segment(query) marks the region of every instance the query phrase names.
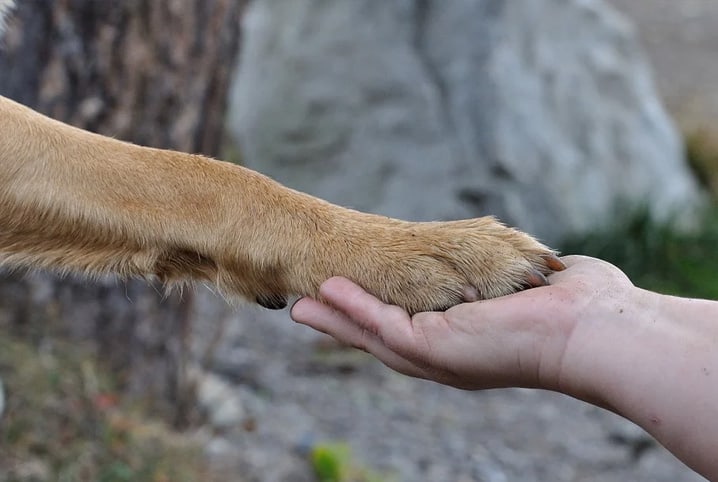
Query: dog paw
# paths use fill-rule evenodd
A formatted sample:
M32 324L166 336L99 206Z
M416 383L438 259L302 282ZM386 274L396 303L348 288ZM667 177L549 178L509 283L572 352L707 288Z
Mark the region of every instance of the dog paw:
M347 238L338 253L340 260L331 275L340 275L351 279L385 302L400 306L411 313L444 310L456 304L501 296L525 289L549 284L546 275L565 268L553 251L523 232L504 226L490 217L462 221L427 223L392 222L383 227L371 226L366 230L367 236Z

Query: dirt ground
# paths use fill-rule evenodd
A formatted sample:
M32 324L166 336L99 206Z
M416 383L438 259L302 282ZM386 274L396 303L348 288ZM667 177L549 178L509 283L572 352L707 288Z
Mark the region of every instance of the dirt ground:
M315 482L307 461L314 446L339 443L348 445L356 464L381 476L374 479L358 478L347 481L418 482L699 482L705 480L687 468L636 426L608 412L565 396L542 391L518 389L466 392L396 374L360 351L336 347L323 336L291 322L287 314L253 310L242 314L238 323L231 323L224 332L216 358L223 361L212 370L235 384L233 390L243 409L243 422L218 431L207 449L218 467L224 468L230 480L249 482Z
M669 110L683 129L705 128L715 131L718 124L718 1L711 0L609 0L609 2L630 18L637 26L639 35L652 63L658 87Z

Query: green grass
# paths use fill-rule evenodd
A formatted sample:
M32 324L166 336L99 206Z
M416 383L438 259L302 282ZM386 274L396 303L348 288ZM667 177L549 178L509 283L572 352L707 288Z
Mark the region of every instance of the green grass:
M688 162L705 190L712 198L712 206L707 210L697 229L691 232L680 232L665 224L655 223L644 211L635 213L610 228L568 241L560 249L565 254L583 254L603 259L616 265L624 271L637 286L660 292L683 296L718 299L718 136L707 130L695 130L685 134L685 151Z
M582 254L597 257L613 263L624 271L637 286L667 294L714 299L718 299L718 205L714 205L706 214L699 228L692 232L681 232L653 221L644 213L638 213L608 229L566 242L560 249L565 254Z
M318 482L387 482L392 479L378 474L371 470L358 464L353 458L349 446L344 443L336 442L319 444L313 447L309 455L310 462Z

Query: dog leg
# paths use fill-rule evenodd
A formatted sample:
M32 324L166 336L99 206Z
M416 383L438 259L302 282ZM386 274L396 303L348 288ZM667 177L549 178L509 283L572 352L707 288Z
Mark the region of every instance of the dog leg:
M346 276L381 298L413 312L446 308L466 300L497 296L545 282L544 275L561 266L551 251L522 232L507 228L490 218L440 223L411 223L348 210L287 188L251 170L201 156L141 147L77 129L46 117L8 99L0 98L0 259L4 264L96 275L111 273L124 277L157 277L167 283L201 280L215 283L224 293L240 295L269 308L282 308L290 295L316 295L320 283L334 275Z

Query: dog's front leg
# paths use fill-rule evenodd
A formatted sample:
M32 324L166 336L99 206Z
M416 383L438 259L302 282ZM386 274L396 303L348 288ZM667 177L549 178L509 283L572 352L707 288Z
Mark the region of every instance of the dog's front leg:
M249 294L266 282L275 291L285 288L268 279L277 268L274 258L282 251L286 255L287 239L306 239L307 232L298 232L299 218L312 224L321 210L308 208L311 213L297 217L290 212L301 207L293 199L302 197L247 169L199 156L136 146L74 128L46 117L7 99L0 98L0 259L8 265L36 267L93 274L115 273L124 276L157 276L168 282L196 278L214 281L234 292Z
M351 278L382 299L413 311L444 308L463 301L499 295L544 282L543 275L560 266L549 250L523 233L504 227L490 218L442 223L409 223L352 211L291 190L253 171L200 156L136 146L67 126L0 97L0 260L9 265L48 268L92 274L116 273L122 276L156 276L168 283L196 279L215 282L224 292L238 294L271 308L283 308L289 295L316 295L320 282L336 274Z

